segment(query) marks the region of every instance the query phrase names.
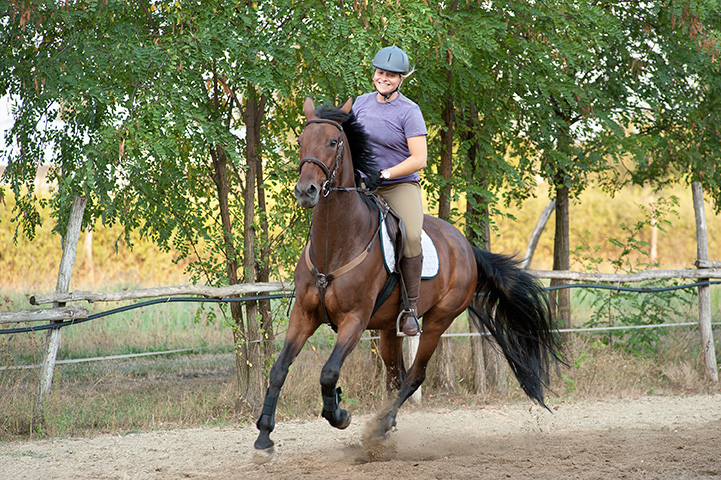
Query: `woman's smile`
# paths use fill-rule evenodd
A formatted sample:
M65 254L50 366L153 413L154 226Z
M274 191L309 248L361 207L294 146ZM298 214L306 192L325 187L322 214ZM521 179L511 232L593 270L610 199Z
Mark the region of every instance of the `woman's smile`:
M400 74L395 72L391 72L376 68L374 74L373 80L377 90L381 95L388 96L397 90L403 80Z

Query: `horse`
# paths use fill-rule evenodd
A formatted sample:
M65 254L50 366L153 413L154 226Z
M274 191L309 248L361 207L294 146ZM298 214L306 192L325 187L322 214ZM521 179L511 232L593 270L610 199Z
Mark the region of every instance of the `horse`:
M375 304L390 275L383 263L381 243L378 239L381 219L378 207L358 185L358 172L368 174L376 168L367 136L351 112L352 98L339 108L324 106L317 109L309 97L303 107L306 123L298 139L300 156L299 175L294 192L300 206L312 210L310 237L294 271L295 296L284 345L270 372L269 383L260 415L256 423L259 433L254 445L254 462L263 463L274 456L274 443L269 437L275 426L275 411L280 392L290 367L308 339L322 323L330 323L337 332L336 343L320 374L322 416L335 428L344 429L351 423L351 414L340 406L340 389L336 387L344 361L357 345L365 329L380 332L380 353L386 369L386 386L391 402L379 415L375 435L381 439L395 426L398 409L424 382L427 365L442 335L455 319L467 309L478 326L483 324L495 339L525 393L545 408L544 390L547 386L551 361L561 360L559 345L554 334L546 292L536 278L520 268L513 257L485 251L471 245L459 229L444 221L426 214L423 228L436 246L439 268L434 278L422 280L417 314L422 318L422 330L415 359L409 369L405 369L403 357L403 338L397 334L397 317L402 300L401 287L397 284L381 306Z

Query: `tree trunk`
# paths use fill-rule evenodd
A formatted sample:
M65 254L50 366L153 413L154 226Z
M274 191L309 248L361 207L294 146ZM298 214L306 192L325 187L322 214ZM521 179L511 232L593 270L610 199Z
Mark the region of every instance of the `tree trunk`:
M569 256L569 189L561 182L557 182L556 189L555 231L554 242L554 253L553 270L558 270L562 271L569 270L570 265ZM570 307L570 293L569 289L557 289L550 292L550 300L553 318L558 327L567 328L571 328ZM566 284L564 280L553 279L551 282L551 287Z
M482 326L479 330L469 317L469 328L471 333L483 334L483 336L470 336L471 350L474 375L474 392L478 394L486 394L490 385L497 391L503 393L507 392L506 365L494 340ZM475 193L470 193L467 199L466 222L466 235L470 243L487 251L491 250L491 238L488 203L487 199ZM472 125L471 130L463 134L463 141L469 143L467 164L469 171L468 177L478 184L487 187L487 180L477 152L478 143L474 138L477 134L478 113L473 105L468 110L468 123ZM482 218L480 236L472 225L477 218ZM491 315L491 311L486 314Z
M263 117L264 99L259 97L254 87L249 84L247 88L247 96L245 108L246 142L246 160L247 164L244 195L244 224L243 228L244 248L243 273L244 281L249 282L256 281L256 239L255 222L256 190L261 162L259 147L260 143L259 135L261 122ZM248 383L245 392L241 392L242 401L250 408L255 409L262 404L265 391L265 381L263 376L262 343L264 339L261 333L258 301L245 302L247 322L246 338L248 367Z
M571 181L565 171L558 169L555 174L554 184L556 195L554 253L553 270L566 271L570 269L570 242L569 238L570 194L569 185ZM557 327L569 329L571 325L570 304L570 291L567 287L560 289L552 290L549 296L553 319ZM570 155L572 139L567 130L562 130L557 137L557 151L565 155ZM567 284L564 280L551 280L551 287ZM571 120L558 111L557 114L567 125ZM568 335L564 335L564 340L568 340Z
M484 198L473 191L469 191L466 206L466 230L465 234L471 244L486 249L490 248L490 228L488 220L487 202ZM478 113L475 106L470 106L467 111L469 130L461 134L461 139L467 146L467 157L466 162L467 178L484 186L487 182L483 170L479 168L477 135ZM487 381L485 361L483 350L483 337L479 335L483 332L469 316L468 320L470 333L477 334L470 336L472 369L473 373L473 392L477 394L487 394ZM479 237L473 224L477 218L481 218L482 233Z
M447 221L450 220L451 206L451 183L453 163L452 159L453 151L453 141L455 116L453 96L449 93L446 100L446 104L442 114L443 126L441 133L441 150L440 173L446 183L442 188L439 195L439 218ZM456 384L452 361L452 350L450 339L446 337L442 337L439 343L437 351L437 357L439 364L439 384L442 390L451 395L456 392ZM447 51L448 64L447 81L449 92L451 88L451 74L450 65L452 58L452 51Z
M224 147L219 144L214 144L210 148L213 169L212 178L216 186L223 236L223 246L226 264L226 272L229 285L239 285L238 268L239 252L234 240L232 215L230 209L230 184L228 174L228 158ZM244 322L241 302L229 302L233 325L233 334L236 357L237 389L236 409L240 409L243 403L241 400L249 389L251 364L248 347L248 330ZM216 115L220 115L223 103L220 97L219 81L216 76L213 83L213 91L212 106Z
M449 395L454 395L457 393L455 377L452 359L453 360L451 339L447 337L442 337L437 347L439 383L439 388L445 393Z
M238 274L238 254L232 235L233 227L230 213L229 200L229 187L227 158L223 147L216 145L209 150L213 164L213 173L212 177L218 194L219 208L223 232L224 252L226 260L226 271L229 285L235 285L239 283ZM241 398L248 387L249 377L249 365L247 345L246 341L247 337L243 316L242 307L239 302L230 302L230 309L233 322L233 333L236 357L236 369L238 385L238 398ZM240 402L236 402L236 407L240 406Z
M264 188L264 175L262 159L259 158L256 171L258 208L259 223L262 242L261 259L257 264L256 281L263 283L270 282L270 237L267 216L267 206ZM264 364L271 360L275 352L274 343L275 339L272 318L270 300L261 300L258 305L261 322L261 330ZM266 95L260 95L259 100L257 120L254 127L254 135L256 142L256 151L261 152L260 144L262 120L266 102Z

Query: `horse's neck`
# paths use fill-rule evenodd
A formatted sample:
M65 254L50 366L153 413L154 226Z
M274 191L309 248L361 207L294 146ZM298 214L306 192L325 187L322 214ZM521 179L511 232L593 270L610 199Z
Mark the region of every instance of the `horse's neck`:
M327 267L329 271L343 265L356 256L366 247L371 240L377 227L377 218L356 192L331 192L331 194L321 200L314 210L311 232L311 241L313 249L314 262L319 269L323 269Z

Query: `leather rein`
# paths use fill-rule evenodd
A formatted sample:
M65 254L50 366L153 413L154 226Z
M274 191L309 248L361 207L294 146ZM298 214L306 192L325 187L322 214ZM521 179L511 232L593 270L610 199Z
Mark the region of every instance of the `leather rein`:
M330 273L322 273L315 267L312 257L311 239L306 246L304 258L307 266L314 276L318 290L324 321L337 331L337 327L332 321L328 313L325 298L328 287L331 281L349 272L362 263L369 254L376 238L379 234L384 217L382 218L377 229L366 248L357 256L349 262ZM330 168L315 156L307 156L301 159L299 166L299 174L305 164L310 163L321 169L326 176L321 192L325 199L332 191L341 191L345 192L358 191L365 191L361 188L332 187L343 156L344 144L344 132L341 124L329 119L314 118L307 121L305 126L316 123L321 123L333 125L339 130L339 136L337 140L335 158ZM329 221L326 221L326 259L327 257L327 249ZM325 212L329 213L329 207Z

